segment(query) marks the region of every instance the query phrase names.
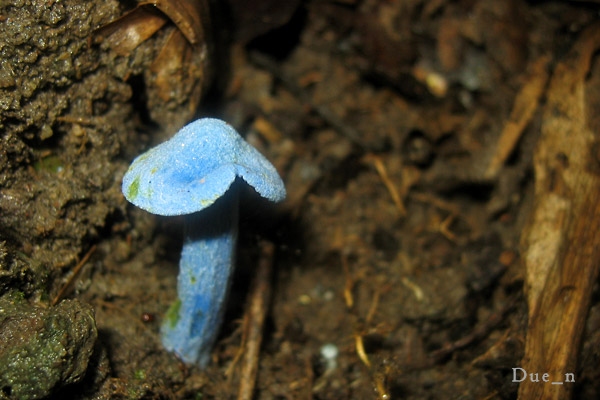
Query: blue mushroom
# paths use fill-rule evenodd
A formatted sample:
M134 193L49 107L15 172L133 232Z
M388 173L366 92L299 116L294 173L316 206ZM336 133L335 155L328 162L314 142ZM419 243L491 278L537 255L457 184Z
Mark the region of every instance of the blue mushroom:
M134 160L123 178L122 191L129 202L151 213L165 216L188 215L185 220L184 237L177 288L178 300L171 306L161 327L162 344L170 351L174 351L184 362L202 367L207 365L222 320L234 262L237 235L239 187L234 182L238 176L251 186L262 196L274 202L281 201L286 197L285 187L274 166L253 147L246 142L231 126L221 120L206 118L191 123L183 128L169 140L151 149Z

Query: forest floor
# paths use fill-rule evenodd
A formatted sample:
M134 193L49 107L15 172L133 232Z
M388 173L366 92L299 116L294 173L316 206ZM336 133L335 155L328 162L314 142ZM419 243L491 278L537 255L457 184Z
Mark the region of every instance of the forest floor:
M534 372L573 373L576 379L557 389L577 398L599 398L598 354L600 314L595 290L598 251L575 222L597 225L593 207L577 189L596 199L599 153L600 62L594 56L600 46L599 3L571 1L305 1L260 11L230 1L229 19L220 22L218 9L204 27L230 36L207 46L210 59L178 57L178 87L160 81L156 66L173 32L183 28L168 22L133 50L123 51L113 40L94 40L99 31L113 37L128 27L109 25L125 12L114 2L25 2L20 6L2 6L0 84L0 338L10 344L0 351L0 364L15 361L11 375L1 367L0 398L145 399L229 399L250 394L256 399L510 399L527 392L514 381L514 369L539 358L531 335L546 324L575 326L563 347L560 334L547 348L565 352L565 365ZM133 157L170 137L193 115L219 117L231 123L276 166L286 185L288 199L277 206L256 200L250 188L242 193L237 265L225 320L208 369L188 367L161 347L158 327L174 298L184 218L155 217L127 203L121 193L121 179ZM550 282L581 274L589 285L558 283L573 290L577 313L537 319L552 304ZM554 232L559 237L541 252L551 258L579 240L584 250L576 250L577 269L561 262L541 272L531 248ZM256 315L250 305L258 299L267 321L257 327L261 341L259 357L244 357ZM567 200L557 221L534 218L558 186ZM30 355L49 337L72 358L43 353L39 359ZM257 367L256 387L239 389L248 364ZM27 383L26 374L48 360L46 380ZM559 147L551 158L543 156L546 143ZM588 177L589 181L571 186L569 176ZM263 252L265 241L275 244L273 255ZM255 273L260 264L269 266L266 276ZM261 18L243 19L250 12L262 12ZM549 142L553 129L565 134ZM208 91L199 105L199 91Z

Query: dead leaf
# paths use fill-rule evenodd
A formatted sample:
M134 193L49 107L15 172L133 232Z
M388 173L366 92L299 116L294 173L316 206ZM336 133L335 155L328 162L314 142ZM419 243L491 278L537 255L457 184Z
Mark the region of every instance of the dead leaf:
M151 116L155 121L171 130L177 130L195 114L203 89L210 79L210 22L208 4L206 0L155 0L138 4L136 8L98 30L96 35L103 39L115 53L121 56L128 56L136 48L151 37L171 20L177 29L169 33L157 56L144 74L149 98L147 107Z
M116 53L121 56L126 56L129 54L142 43L147 40L166 24L168 20L163 14L152 8L146 7L138 7L132 11L125 14L118 19L100 28L96 33L100 37L107 42L110 48Z

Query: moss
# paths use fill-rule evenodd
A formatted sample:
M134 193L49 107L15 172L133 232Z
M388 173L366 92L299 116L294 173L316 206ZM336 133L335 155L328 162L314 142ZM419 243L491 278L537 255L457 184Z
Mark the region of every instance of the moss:
M179 313L181 306L181 302L179 299L173 303L170 307L166 314L166 320L169 325L170 328L175 328L176 325L180 318Z
M0 337L4 338L3 344L0 348L0 387L2 391L10 393L10 399L34 399L46 397L60 387L80 381L85 374L97 336L97 332L92 308L75 300L65 300L55 307L47 308L30 305L22 299L20 291L0 298Z
M146 372L144 369L140 369L135 371L135 379L140 380L145 380L146 378Z
M63 162L59 157L55 156L50 156L41 159L34 164L34 169L38 172L50 172L55 173L60 172L63 168Z
M128 197L133 200L133 199L137 198L137 197L139 193L139 186L140 182L139 181L139 177L136 177L128 189Z

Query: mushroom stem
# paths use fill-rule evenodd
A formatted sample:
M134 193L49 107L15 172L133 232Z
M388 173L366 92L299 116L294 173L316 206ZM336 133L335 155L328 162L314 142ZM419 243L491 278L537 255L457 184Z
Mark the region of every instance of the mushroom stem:
M230 285L230 277L234 266L238 221L238 190L233 186L226 194L205 210L189 215L185 222L184 241L180 263L180 272L177 285L178 299L170 308L161 328L162 342L165 348L176 353L185 363L198 365L202 368L206 366L210 360L210 352L215 342L224 313L226 300Z

